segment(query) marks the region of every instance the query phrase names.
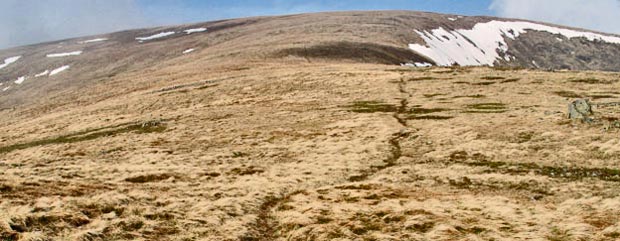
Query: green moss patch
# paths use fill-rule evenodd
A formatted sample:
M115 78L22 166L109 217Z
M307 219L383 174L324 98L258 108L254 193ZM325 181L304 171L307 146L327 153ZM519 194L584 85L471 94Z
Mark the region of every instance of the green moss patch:
M484 76L486 77L481 77L481 79L486 80L504 80L505 78L506 77L494 76Z
M579 98L583 97L581 95L576 93L572 91L557 91L553 93L557 94L556 95L567 98Z
M395 105L389 104L379 101L357 101L352 104L344 107L347 108L352 112L361 113L365 113L386 112L397 112L399 108Z
M73 143L91 140L103 137L109 137L124 133L134 133L138 134L157 133L163 132L167 129L166 125L159 121L148 121L150 122L136 123L128 123L105 127L87 130L71 134L53 137L48 138L25 143L16 144L8 146L0 147L0 153L7 153L12 151L25 149L38 146Z
M501 103L476 103L478 104L473 104L467 105L465 110L462 112L467 113L502 113L507 111L508 110L505 104Z

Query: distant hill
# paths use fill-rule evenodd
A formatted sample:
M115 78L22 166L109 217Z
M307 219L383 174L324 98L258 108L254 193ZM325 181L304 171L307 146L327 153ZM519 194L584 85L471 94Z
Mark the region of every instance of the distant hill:
M75 90L112 79L119 75L131 73L135 74L163 65L168 66L190 61L199 61L206 65L227 61L246 62L281 61L323 61L423 65L484 65L555 69L619 71L620 64L620 36L523 20L450 15L422 12L398 11L375 11L371 12L335 12L235 19L185 25L133 30L0 50L0 109L31 102L42 97L49 98L65 91ZM62 94L56 98L65 98Z

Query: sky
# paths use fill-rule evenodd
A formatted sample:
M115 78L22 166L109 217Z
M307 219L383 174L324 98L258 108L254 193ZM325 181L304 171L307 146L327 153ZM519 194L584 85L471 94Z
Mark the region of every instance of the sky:
M620 34L620 0L379 0L321 0L313 1L291 0L0 0L0 49L10 47L81 36L91 35L135 28L198 22L241 17L288 14L311 12L355 10L411 10L468 15L480 15L529 19Z

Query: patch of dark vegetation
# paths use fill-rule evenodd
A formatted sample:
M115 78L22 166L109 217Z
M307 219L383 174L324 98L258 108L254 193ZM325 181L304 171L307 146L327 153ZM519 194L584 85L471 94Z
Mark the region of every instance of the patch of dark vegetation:
M617 96L613 95L597 94L592 94L587 96L589 97L589 98L593 100L602 99L608 99L617 98Z
M83 216L63 215L34 215L32 216L28 216L22 219L18 219L14 218L9 221L9 226L12 230L20 233L37 231L52 232L58 232L61 230L68 228L75 228L83 226L91 222L90 220L82 215Z
M533 137L534 133L532 132L521 132L512 138L511 142L518 143L525 143L530 141Z
M19 234L16 232L6 232L0 231L0 240L5 241L18 241L19 239Z
M570 79L569 81L574 83L593 84L611 84L617 82L615 81L607 80L603 80L595 78L580 78L578 79Z
M494 70L503 71L515 71L527 69L525 67L519 66L494 66L492 67Z
M130 133L132 132L137 134L158 133L164 132L168 127L161 121L147 121L149 122L135 123L128 123L94 129L79 132L67 135L60 136L24 143L1 147L0 148L0 153L7 153L12 151L25 149L38 146L73 143L91 140L103 137L113 136L124 133Z
M470 82L462 81L457 81L452 83L456 84L472 84Z
M446 120L454 118L455 117L450 116L446 116L428 115L424 115L420 116L411 116L407 118L410 120Z
M0 184L0 193L6 192L10 192L13 191L13 187L5 184Z
M376 184L349 184L351 185L347 185L339 186L335 187L335 189L344 190L371 190L376 189L380 186Z
M496 84L496 82L478 82L476 83L471 84L473 85L486 86Z
M460 226L456 226L455 229L459 231L459 232L473 234L480 234L488 230L486 229L481 227L477 227L465 228Z
M140 220L133 220L129 221L122 221L117 225L121 228L120 229L126 232L130 232L135 231L140 229L144 226L144 222Z
M433 71L433 73L442 74L451 74L456 75L460 73L468 73L472 71L472 67L465 67L457 65L453 65L453 66L448 67L443 70L439 70Z
M447 94L438 93L434 93L436 94L424 94L423 96L427 98L432 98L438 96L444 96Z
M604 234L604 236L611 238L617 239L620 238L620 232L612 232Z
M483 76L485 77L481 77L481 79L486 80L502 80L506 79L505 77L495 76Z
M125 181L135 183L141 183L156 182L168 179L171 177L175 177L172 175L164 173L163 173L161 174L152 174L140 175L133 177L126 178Z
M520 80L520 78L509 78L511 79L507 79L500 82L501 83L509 83L516 82Z
M244 175L251 175L258 174L266 172L265 171L259 168L252 166L248 166L250 167L233 168L228 174L233 175L243 176Z
M439 108L429 108L413 107L415 108L411 108L408 113L417 115L424 114L429 114L433 113L449 111L451 109Z
M436 80L437 78L429 76L425 76L427 77L413 77L406 79L406 81L411 82L419 81L432 80Z
M321 224L326 224L331 222L335 219L333 219L329 217L323 216L319 216L317 219L316 223Z
M466 106L466 110L463 111L463 113L503 113L507 111L508 110L505 104L501 103L478 103L476 104L471 104Z
M300 47L285 49L276 54L276 57L296 56L308 59L315 58L320 59L343 60L352 60L357 62L399 65L402 63L411 61L418 62L433 62L425 58L406 48L402 48L385 45L374 44L370 43L339 41L341 42L334 42L324 43L308 47Z
M169 213L152 213L148 214L145 214L144 217L149 220L162 220L166 221L175 219L175 217L173 214Z
M513 163L488 161L486 157L480 154L474 154L469 156L467 152L461 151L452 153L449 158L450 162L454 162L476 167L488 167L491 173L497 172L506 174L521 175L532 173L549 177L567 179L572 181L585 179L586 178L594 178L606 181L616 182L620 182L620 169L598 168L576 167L566 167L546 166L533 163Z
M435 223L433 222L423 222L421 223L416 223L406 228L420 233L426 233L433 229L435 227Z
M238 158L248 156L248 154L243 152L235 151L232 153L232 157L234 158Z
M365 113L386 112L397 112L399 108L395 105L389 104L379 101L357 101L352 104L348 106L345 106L345 108L349 108L352 112L361 113Z
M454 96L453 99L462 98L486 98L486 96L485 95L477 94L475 95L466 95Z
M125 212L125 208L114 205L103 205L93 204L90 204L86 205L80 205L81 213L85 215L89 218L96 218L103 214L109 213L113 212L118 216L122 215Z
M581 95L576 93L572 91L557 91L553 93L557 94L556 95L567 98L579 98L583 97Z

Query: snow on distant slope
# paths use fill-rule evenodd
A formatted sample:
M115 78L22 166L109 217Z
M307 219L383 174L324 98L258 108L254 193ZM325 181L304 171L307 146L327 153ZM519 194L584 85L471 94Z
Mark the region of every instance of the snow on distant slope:
M137 37L136 40L142 41L146 41L156 39L166 37L175 34L174 30L169 32L163 32L153 35L145 37Z
M5 59L3 64L0 64L0 69L1 69L8 66L9 65L15 62L21 58L21 56L16 56L12 57Z
M197 33L199 32L203 32L207 30L207 28L192 28L194 29L189 29L182 31L185 32L187 34Z
M456 63L462 66L475 66L486 65L493 66L496 60L501 58L509 62L513 57L506 54L508 47L504 37L515 39L529 30L545 32L562 35L567 38L585 38L591 41L602 41L615 44L620 44L620 37L608 36L590 32L585 32L560 28L528 22L507 22L494 20L486 23L478 23L470 30L465 29L451 30L446 30L441 27L430 31L415 31L426 42L426 46L418 44L410 44L409 48L435 61L437 65L444 66L449 66Z
M6 91L10 89L10 86L8 86L2 89L3 92Z
M35 77L41 77L49 74L49 70L46 70L43 72L35 75Z
M75 51L73 52L59 53L49 54L45 55L50 58L64 57L71 56L76 56L82 54L82 51Z
M190 53L196 50L192 48L190 49L186 49L188 50L183 51L183 55L184 54Z
M64 66L60 67L51 71L49 74L49 76L52 76L60 73L61 72L62 72L70 68L69 64Z
M16 80L13 82L16 84L21 84L27 79L25 78L27 77L23 76L21 77L20 77Z
M80 42L79 43L81 44L90 43L99 42L106 41L109 39L105 38L98 38L94 39L88 40Z

